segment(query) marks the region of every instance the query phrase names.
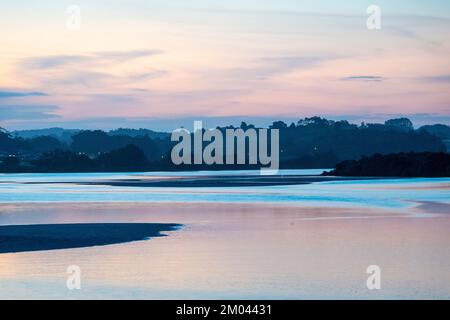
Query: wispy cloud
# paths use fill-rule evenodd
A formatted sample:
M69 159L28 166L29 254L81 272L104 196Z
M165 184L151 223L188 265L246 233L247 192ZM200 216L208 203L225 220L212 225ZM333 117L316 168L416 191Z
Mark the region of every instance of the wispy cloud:
M431 82L450 83L450 74L446 75L442 75L427 77L421 79L427 81Z
M323 63L324 62L336 58L329 56L319 56L294 56L276 57L264 58L260 61L266 66L265 70L272 74L280 74L300 69L303 69L315 67Z
M66 72L55 75L50 75L52 76L47 78L44 74L45 84L53 86L69 86L86 87L90 87L105 83L106 82L111 80L115 77L110 74L102 72L88 71L89 70L76 71L70 70L70 72Z
M109 73L84 70L71 70L69 71L51 75L50 78L47 74L42 75L41 79L45 79L45 84L50 85L54 87L58 86L84 88L98 88L107 87L115 85L119 87L132 83L151 80L160 78L168 74L168 72L163 70L145 72L141 73L136 73L121 75L109 74Z
M153 71L140 73L134 74L129 75L128 78L131 81L141 81L146 80L155 79L168 75L168 71L162 70L155 70Z
M130 50L128 51L106 51L77 55L58 55L31 57L23 59L18 63L16 74L22 74L27 76L34 86L43 86L50 87L50 90L60 87L75 89L90 88L106 91L105 88L111 88L115 86L122 88L129 84L159 78L164 76L169 72L145 66L138 69L134 63L136 59L149 57L164 53L160 50ZM129 63L128 67L134 67L135 71L127 72L115 72L109 71L114 69L117 65Z
M42 92L34 92L16 91L4 90L0 90L0 99L14 98L19 97L41 96L47 96L47 94Z
M117 61L125 61L151 56L162 54L165 52L161 50L153 49L155 50L142 50L120 51L110 51L98 52L94 54L95 57L103 59L107 59Z
M380 76L368 75L357 75L355 76L349 76L341 78L339 79L342 81L354 81L373 82L381 82L387 79L385 78Z
M26 69L50 69L58 67L64 65L77 63L89 61L89 60L93 59L93 56L77 55L54 55L52 56L45 56L25 58L20 64L20 66Z
M33 57L26 58L21 61L20 66L27 69L51 69L66 65L73 65L81 63L90 63L113 62L124 62L140 58L161 54L164 52L160 50L132 50L130 51L107 51L88 54L76 55L57 55Z
M54 113L60 108L54 105L6 105L4 106L0 106L0 121L11 120L38 120L56 118L60 117Z
M222 75L228 77L230 77L241 80L264 80L279 75L281 75L300 70L310 69L319 66L328 61L335 59L335 56L323 55L318 55L316 56L293 56L271 57L266 57L254 60L255 62L247 66L229 69L224 71Z

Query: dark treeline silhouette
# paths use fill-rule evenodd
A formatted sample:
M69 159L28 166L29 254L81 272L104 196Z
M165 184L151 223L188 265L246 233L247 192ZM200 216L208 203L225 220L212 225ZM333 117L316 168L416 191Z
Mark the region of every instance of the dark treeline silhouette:
M344 160L357 159L363 156L369 156L377 153L384 154L403 152L441 152L446 150L442 140L424 130L414 130L411 122L407 119L392 119L383 124L362 124L358 126L345 121L333 121L315 117L301 120L295 125L288 126L282 122L274 123L271 127L280 129L280 143L282 150L282 160L295 166L299 162L304 165L310 162L332 167L337 163Z
M419 130L427 131L427 132L432 134L442 139L446 140L450 139L450 126L439 124L435 124L437 125L427 125L420 128Z
M118 129L108 132L97 130L67 130L54 128L42 130L17 131L12 134L4 130L0 130L0 172L27 172L131 171L180 170L252 169L259 167L247 165L223 166L192 165L177 166L173 165L170 158L172 147L177 143L171 141L169 133L160 133L145 129ZM388 120L383 124L351 124L347 121L333 121L317 117L301 119L296 123L287 124L281 121L274 122L269 128L280 129L280 167L284 169L307 168L331 168L342 161L355 159L376 154L387 154L405 152L446 152L445 144L450 138L450 127L443 125L426 126L415 130L411 121L405 118ZM256 128L252 125L244 122L239 127L244 130ZM42 132L49 135L38 135ZM235 128L231 126L222 129Z
M165 139L151 139L148 135L136 136L114 135L110 135L105 132L97 130L98 131L83 131L77 134L72 137L72 142L69 149L78 153L84 153L90 155L95 155L119 149L131 144L137 146L142 150L149 161L153 161L160 160L162 155L166 154L171 147L171 143L169 138Z
M370 157L364 157L359 160L353 160L345 161L336 165L336 169L330 172L325 173L324 175L339 176L368 177L450 177L450 154L446 153L399 153L386 155L377 154Z
M141 149L133 145L127 145L125 147L102 154L95 158L91 158L85 154L76 153L69 151L57 150L45 153L35 160L30 161L28 165L21 165L16 157L8 157L1 166L3 172L18 172L22 171L33 172L100 172L123 171L135 172L136 171L147 171L150 167L150 163Z

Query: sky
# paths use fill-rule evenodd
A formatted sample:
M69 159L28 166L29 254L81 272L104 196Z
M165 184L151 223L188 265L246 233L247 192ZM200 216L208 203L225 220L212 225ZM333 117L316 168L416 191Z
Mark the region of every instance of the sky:
M289 121L316 115L334 119L348 119L353 122L379 122L393 117L408 116L418 125L438 122L450 125L450 0L354 0L350 1L320 0L95 0L16 0L0 3L0 126L10 130L52 127L106 129L118 127L153 127L159 130L170 130L194 120L204 120L210 125L246 122L261 124L279 119ZM367 8L374 4L381 9L381 29L367 29ZM79 29L67 23L75 16L69 8L75 6L80 9Z

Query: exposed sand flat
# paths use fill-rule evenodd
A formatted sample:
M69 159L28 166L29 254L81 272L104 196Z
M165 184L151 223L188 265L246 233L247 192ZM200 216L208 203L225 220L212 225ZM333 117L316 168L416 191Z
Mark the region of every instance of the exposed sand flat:
M262 186L275 186L308 184L316 182L339 181L368 180L380 179L381 178L341 177L319 176L291 175L275 175L271 176L261 175L251 175L216 176L213 175L209 176L184 176L156 177L125 179L116 179L106 180L102 179L89 181L77 181L77 180L61 182L56 181L54 182L48 181L42 182L38 181L28 182L24 182L24 184L69 184L92 185L121 186L119 187L162 187L166 188L175 187L184 187L188 188L197 187L239 187Z
M450 204L448 203L433 202L427 201L421 201L423 202L418 202L419 204L417 207L417 209L423 212L429 213L440 214L446 214L450 215Z
M115 244L147 239L151 237L157 237L162 236L161 232L166 231L172 231L181 226L174 224L111 224L99 223L97 224L61 224L0 226L0 254L5 253L12 253L34 251L41 251L61 249L68 249Z
M384 185L380 187L381 186L366 186L367 189L373 189L394 190L446 190L450 190L450 182L446 183L431 183L423 182L425 183L421 183L418 185Z

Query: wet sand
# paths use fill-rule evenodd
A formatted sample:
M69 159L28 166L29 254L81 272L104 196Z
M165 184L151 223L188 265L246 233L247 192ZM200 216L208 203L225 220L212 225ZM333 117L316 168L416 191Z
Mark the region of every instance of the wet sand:
M191 176L147 177L128 179L98 180L86 181L77 181L53 182L49 181L41 182L40 181L26 182L23 184L68 184L91 185L98 185L122 187L148 187L177 188L189 188L200 187L204 188L217 187L246 187L269 186L282 186L310 184L316 182L341 181L368 180L382 179L381 178L345 177L317 176L292 175L244 175L222 176ZM5 181L4 183L9 183L12 181Z
M130 242L163 236L162 231L172 231L182 226L174 224L111 224L100 223L96 224L59 224L37 225L22 225L0 226L0 254L7 253L54 250L61 249L69 249L96 246L102 246L114 244Z
M449 203L445 203L426 201L420 201L422 202L418 202L418 204L417 209L423 212L428 213L439 214L450 215L450 205Z

